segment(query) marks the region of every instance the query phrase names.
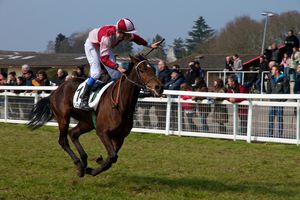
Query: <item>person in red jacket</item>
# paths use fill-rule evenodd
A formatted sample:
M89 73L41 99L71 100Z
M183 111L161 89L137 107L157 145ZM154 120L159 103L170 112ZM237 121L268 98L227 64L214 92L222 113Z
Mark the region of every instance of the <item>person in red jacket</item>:
M228 83L227 81L228 87L227 93L248 93L248 91L246 87L238 83L238 81L235 75L232 75L228 77ZM246 106L239 106L238 110L238 114L240 119L240 129L242 134L246 134L247 132L247 117L248 113L247 108L244 107ZM232 103L238 103L243 101L247 99L241 98L228 98L227 100L231 102Z
M84 45L85 49L85 53L88 61L90 65L90 76L87 82L84 90L80 98L82 99L80 107L83 109L88 110L90 109L88 105L88 99L93 86L96 81L100 77L101 73L101 65L105 68L109 75L112 80L117 79L127 70L117 64L114 56L112 52L112 49L117 46L120 42L124 41L132 41L139 45L148 46L146 47L157 49L159 42L148 45L147 41L142 38L136 34L134 34L135 28L133 23L130 19L126 18L121 18L116 25L108 25L97 28L90 31L87 39Z

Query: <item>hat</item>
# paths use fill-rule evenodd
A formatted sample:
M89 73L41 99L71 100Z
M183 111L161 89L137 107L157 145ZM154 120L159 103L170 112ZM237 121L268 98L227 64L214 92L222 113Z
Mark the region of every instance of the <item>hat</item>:
M117 22L116 28L118 29L116 30L122 32L127 33L133 33L135 32L135 28L133 22L127 18L122 18Z

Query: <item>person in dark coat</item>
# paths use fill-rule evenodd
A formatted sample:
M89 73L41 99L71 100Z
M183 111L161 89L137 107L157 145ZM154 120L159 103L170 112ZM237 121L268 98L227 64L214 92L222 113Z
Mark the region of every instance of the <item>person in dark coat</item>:
M170 74L171 76L171 72L170 70L167 66L165 62L166 61L160 60L158 63L158 70L159 68L158 78L164 86L167 82L169 82L171 78Z
M183 75L182 77L180 73L177 69L173 69L172 71L171 69L171 78L169 82L168 82L164 85L164 89L169 90L180 90L180 85L185 82Z
M284 42L286 46L287 53L289 57L292 55L293 51L293 47L295 47L299 48L299 41L298 39L294 34L293 30L289 30L291 31L288 31L288 35L285 40Z

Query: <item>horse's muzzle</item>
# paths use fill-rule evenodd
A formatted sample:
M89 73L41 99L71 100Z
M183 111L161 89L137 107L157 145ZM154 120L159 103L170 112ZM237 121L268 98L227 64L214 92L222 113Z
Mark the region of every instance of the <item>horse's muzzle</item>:
M154 89L154 93L156 93L154 95L158 97L161 97L163 93L163 86L161 85L156 85Z

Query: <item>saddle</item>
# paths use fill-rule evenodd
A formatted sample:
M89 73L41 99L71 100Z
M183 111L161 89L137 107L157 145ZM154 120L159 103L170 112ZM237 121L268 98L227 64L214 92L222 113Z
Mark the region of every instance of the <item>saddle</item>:
M114 82L112 81L108 83L105 83L101 81L97 80L92 89L92 91L90 95L88 103L89 103L89 107L93 108L94 112L97 108L102 95L107 88ZM84 82L79 85L74 95L73 100L73 104L74 108L80 109L80 106L81 100L80 96L82 93L86 84L87 80L84 81Z

